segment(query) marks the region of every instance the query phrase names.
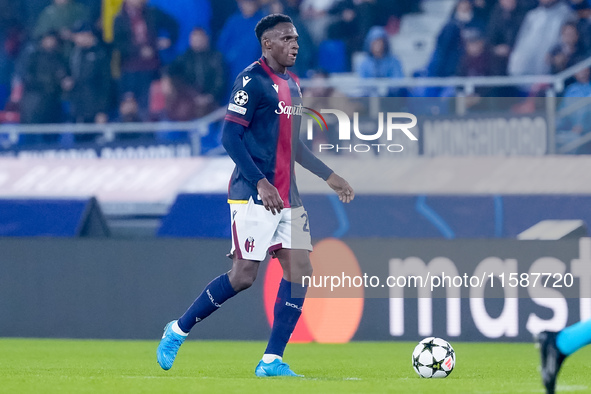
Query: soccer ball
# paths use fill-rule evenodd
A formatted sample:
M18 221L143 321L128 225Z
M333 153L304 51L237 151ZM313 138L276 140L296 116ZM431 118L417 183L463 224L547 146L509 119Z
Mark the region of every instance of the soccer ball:
M440 338L429 337L420 341L412 353L412 366L416 373L423 378L445 378L451 373L455 365L456 358L454 349L448 342Z

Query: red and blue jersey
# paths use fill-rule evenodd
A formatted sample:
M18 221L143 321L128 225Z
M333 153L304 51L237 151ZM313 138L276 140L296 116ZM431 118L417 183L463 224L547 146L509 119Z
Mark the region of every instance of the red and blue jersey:
M265 178L276 187L286 207L302 206L295 180L294 164L300 148L299 134L302 111L301 93L297 78L293 73L277 74L268 65L264 57L245 69L235 81L224 121L244 126L238 132L228 131L229 127L224 128L224 145L237 165L231 177L229 185L229 202L234 203L246 202L252 197L255 203L262 204L258 197L256 185L260 179ZM242 142L256 167L241 166L236 157L243 152L232 152L233 148ZM232 133L232 139L226 138L226 133Z

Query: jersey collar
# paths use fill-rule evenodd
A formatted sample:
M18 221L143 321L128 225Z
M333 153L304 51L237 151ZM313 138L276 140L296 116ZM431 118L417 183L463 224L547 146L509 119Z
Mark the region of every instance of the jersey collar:
M263 55L259 60L259 62L265 70L267 73L276 75L278 77L284 80L289 80L290 76L288 71L284 74L276 73L268 64L266 59Z

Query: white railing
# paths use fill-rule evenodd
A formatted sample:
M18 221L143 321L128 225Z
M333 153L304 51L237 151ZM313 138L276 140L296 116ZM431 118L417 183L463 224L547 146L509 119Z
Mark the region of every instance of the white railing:
M459 90L458 95L460 97L473 93L477 87L525 86L539 84L550 85L546 92L546 109L550 131L548 145L552 154L554 148L556 107L555 94L563 91L565 81L583 69L591 67L591 56L575 65L555 75L523 76L462 77L448 77L444 78L430 77L406 78L397 79L383 78L364 79L353 77L347 79L347 88L375 88L385 90L389 88L444 87L454 87ZM222 107L198 120L187 122L161 122L127 123L85 124L0 125L0 133L8 134L13 138L21 133L41 134L50 133L103 133L107 135L119 132L131 133L136 132L169 131L197 131L202 134L206 134L209 124L223 119L226 107ZM342 88L343 76L336 75L324 81L301 79L301 87L327 87ZM458 112L463 113L460 105Z
M364 88L379 87L393 88L436 87L451 87L462 88L464 94L469 94L473 93L476 87L517 86L540 84L544 84L551 85L555 93L563 91L565 81L583 69L591 67L591 57L586 59L555 75L505 76L477 77L444 77L446 78L435 77L401 78L397 79L388 78L358 79L352 79L348 82L354 84L356 88ZM333 79L329 78L325 82L321 82L309 80L301 80L301 87L329 87L340 88L339 84L340 82L337 78Z
M65 123L55 124L8 124L0 125L0 133L12 134L15 133L40 134L63 133L103 133L107 134L118 133L151 132L166 131L196 131L202 134L206 134L210 124L223 118L226 112L225 107L222 107L203 117L194 121L178 122L167 121L147 122L138 122L120 123L116 122L100 124Z

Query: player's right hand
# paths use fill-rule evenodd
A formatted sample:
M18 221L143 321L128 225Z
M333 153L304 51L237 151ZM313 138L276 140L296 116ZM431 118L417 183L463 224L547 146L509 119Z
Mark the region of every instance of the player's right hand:
M262 200L264 207L274 215L281 212L284 207L284 203L280 196L279 191L265 178L264 178L257 182L257 190L261 200Z

